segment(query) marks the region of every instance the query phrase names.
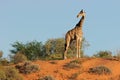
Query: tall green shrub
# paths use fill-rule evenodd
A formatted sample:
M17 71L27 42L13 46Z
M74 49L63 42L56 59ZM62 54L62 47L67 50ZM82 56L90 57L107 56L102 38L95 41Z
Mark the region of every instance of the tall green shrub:
M55 53L60 54L58 53L62 54L64 51L64 38L59 38L55 39L50 39L46 41L44 47L45 47L45 51L46 55L50 55Z
M43 56L43 44L41 42L33 41L31 42L27 42L29 43L24 44L20 42L16 42L12 44L13 49L11 50L10 50L12 54L18 54L16 53L20 52L26 56L29 60L33 60L37 59L41 56Z

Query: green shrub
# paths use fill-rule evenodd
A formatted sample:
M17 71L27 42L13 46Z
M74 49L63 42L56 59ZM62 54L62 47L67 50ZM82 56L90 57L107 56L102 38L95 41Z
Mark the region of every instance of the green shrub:
M18 42L18 41L12 44L13 49L11 50L10 50L12 54L16 54L17 52L21 52L26 56L28 60L33 60L40 59L38 58L43 56L43 46L42 42L39 42L35 40L35 41L28 42L24 44L22 42Z
M112 52L108 51L101 51L97 53L98 54L93 55L94 57L105 58L111 58L112 56Z
M14 63L16 64L22 62L27 61L27 57L23 54L19 52L18 53L14 55L13 60Z
M39 70L39 66L35 64L33 64L30 62L25 62L24 64L20 65L16 65L16 68L20 70L19 71L20 73L29 74L35 72Z
M99 66L91 68L90 68L88 72L90 73L102 75L103 74L111 74L112 73L110 69L104 66Z
M53 76L49 75L47 76L46 76L42 78L38 79L39 80L55 80L55 78Z

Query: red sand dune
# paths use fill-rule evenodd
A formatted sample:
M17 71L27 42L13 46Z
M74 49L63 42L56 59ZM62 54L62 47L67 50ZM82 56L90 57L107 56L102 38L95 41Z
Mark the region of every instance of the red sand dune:
M45 76L49 75L53 76L56 80L120 80L120 61L107 59L95 58L90 58L84 59L86 58L82 59L84 58L80 59L79 60L83 63L79 64L82 65L78 68L68 69L70 68L65 67L65 65L71 61L75 60L74 59L60 60L55 60L45 61L39 60L32 63L34 63L39 65L40 67L40 71L36 72L37 73L28 74L26 75L22 74L24 78L24 80L38 80L36 79L41 78ZM99 65L103 65L109 68L112 72L112 73L108 75L103 75L105 74L101 75L88 73L89 68L95 67L97 66L101 66Z

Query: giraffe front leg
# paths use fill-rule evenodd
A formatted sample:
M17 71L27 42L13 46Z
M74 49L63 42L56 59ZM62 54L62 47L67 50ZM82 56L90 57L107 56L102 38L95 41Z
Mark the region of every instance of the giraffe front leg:
M81 58L81 48L82 42L82 38L79 39L79 42L78 51L79 49L78 53L78 57Z
M78 58L80 58L81 57L80 52L80 45L79 43L78 50Z
M76 43L76 58L78 58L78 47L79 41L78 43L79 40L77 38Z

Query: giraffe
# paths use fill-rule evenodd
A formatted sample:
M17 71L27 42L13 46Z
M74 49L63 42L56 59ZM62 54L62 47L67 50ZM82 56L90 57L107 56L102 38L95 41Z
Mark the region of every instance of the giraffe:
M63 54L63 59L64 59L68 58L66 56L69 46L73 40L76 40L76 51L77 49L76 54L77 52L76 57L79 58L81 57L80 52L82 40L83 33L82 30L83 23L85 18L85 14L86 14L83 10L83 9L78 13L77 17L78 19L81 15L82 16L80 20L73 29L70 30L66 33L65 38L65 50Z

